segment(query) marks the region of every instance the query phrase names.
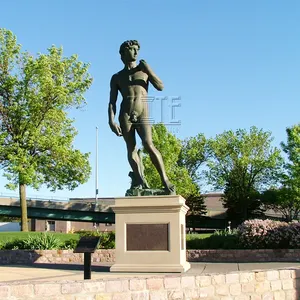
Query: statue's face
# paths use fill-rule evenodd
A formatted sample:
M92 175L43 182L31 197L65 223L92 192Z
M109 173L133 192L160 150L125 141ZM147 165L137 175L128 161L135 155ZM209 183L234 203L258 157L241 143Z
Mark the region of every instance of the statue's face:
M129 47L124 49L124 52L123 57L124 61L129 62L131 62L136 61L138 53L138 46L136 45L131 45L133 46L129 46Z

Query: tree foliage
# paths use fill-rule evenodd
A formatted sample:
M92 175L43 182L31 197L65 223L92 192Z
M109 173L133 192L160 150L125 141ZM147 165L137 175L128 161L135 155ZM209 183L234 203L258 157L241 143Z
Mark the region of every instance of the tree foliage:
M200 186L200 178L201 180L200 167L206 162L206 140L205 136L201 132L194 137L189 137L182 141L181 145L182 145L178 160L178 165L187 169L188 173L194 184L198 187ZM187 215L190 216L201 216L206 214L207 212L206 206L204 200L204 196L200 194L200 189L199 187L195 193L191 193L188 195L186 195L186 203L189 208ZM194 221L195 219L193 218L192 224L195 228Z
M8 30L1 28L0 33L0 165L5 170L5 175L9 181L8 187L12 189L19 187L22 210L22 229L27 231L26 200L25 189L27 185L37 189L43 184L47 185L52 191L66 187L73 190L79 184L87 181L90 171L88 156L73 148L73 140L77 133L72 121L68 116L67 111L72 108L77 108L85 104L84 92L91 86L92 79L88 72L89 65L78 61L78 56L63 57L63 50L54 46L50 47L46 54L31 55L27 52L21 52L21 47L17 42L16 36Z
M284 166L285 172L282 176L282 182L284 186L289 187L293 191L294 195L300 195L300 124L298 124L286 129L287 137L287 143L281 143L283 150L287 155L288 160Z
M292 178L296 178L296 179L300 178L300 124L298 124L286 129L287 137L287 143L281 143L283 150L287 155L288 159L288 161L285 166L288 172L289 177Z
M207 163L208 168L207 175L210 183L217 189L224 189L223 203L228 210L228 214L233 218L240 221L248 218L252 213L256 213L259 208L259 203L257 199L257 192L270 185L276 179L282 164L282 160L279 149L271 146L272 138L270 132L265 132L254 127L251 127L249 132L243 129L239 129L235 132L231 130L225 132L208 141L208 147L209 157Z
M204 202L204 196L203 196L199 194L192 194L186 197L186 204L189 208L187 215L205 215L207 211L206 208L206 206Z
M287 186L283 186L279 188L272 188L267 190L262 193L261 198L266 208L271 209L282 214L285 220L285 221L289 222L293 220L298 220L300 212L300 195L299 190Z
M190 137L184 140L182 143L181 151L179 157L178 164L185 167L187 169L190 176L194 182L199 182L200 178L200 173L199 169L205 162L207 158L206 147L206 139L203 134L199 133L194 137Z
M273 209L274 211L282 213L286 221L290 221L294 219L298 219L300 212L300 125L298 124L286 129L287 137L287 143L281 143L283 150L287 156L287 162L285 162L283 172L279 178L281 185L279 188L272 188L267 190L263 193L262 198L265 203L266 207Z
M155 146L160 152L163 158L164 163L166 171L170 180L176 187L176 192L184 197L186 197L191 194L197 194L198 188L189 175L188 171L186 167L178 164L178 162L182 147L182 142L172 134L168 132L166 127L162 124L156 124L152 126L152 130L153 142ZM148 154L144 149L145 156L143 160L144 166L144 171L146 179L151 188L161 188L162 186L160 177L157 171L151 161Z
M164 124L156 124L152 127L153 139L153 143L160 152L163 158L167 174L170 180L176 187L176 193L181 195L186 199L186 203L190 208L188 214L201 215L206 213L206 208L203 197L200 194L200 188L196 181L196 171L200 164L197 158L202 159L203 155L202 152L204 148L199 147L202 142L202 135L182 141L168 131ZM147 181L151 188L161 188L161 181L158 173L152 163L148 154L144 152L145 157L144 160L144 170ZM197 140L201 141L197 144ZM198 149L195 148L198 144Z
M263 216L264 210L260 196L260 193L256 189L252 187L245 191L245 189L241 188L241 183L239 177L240 173L235 169L230 172L229 181L226 183L223 195L221 199L223 205L227 210L227 218L234 221L233 226L237 225L243 220L251 218L258 218Z

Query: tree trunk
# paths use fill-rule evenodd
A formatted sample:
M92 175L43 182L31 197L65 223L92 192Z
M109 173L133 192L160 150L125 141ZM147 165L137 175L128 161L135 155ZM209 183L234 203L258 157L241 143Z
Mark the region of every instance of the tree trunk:
M28 232L28 227L27 210L26 193L26 185L24 184L19 183L19 192L21 211L21 231L23 231Z

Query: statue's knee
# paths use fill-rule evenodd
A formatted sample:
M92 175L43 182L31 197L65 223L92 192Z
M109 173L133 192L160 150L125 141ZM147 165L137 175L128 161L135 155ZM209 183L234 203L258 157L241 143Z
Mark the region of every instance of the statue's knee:
M135 149L131 151L128 151L128 158L130 159L134 159L135 160L137 156L138 158L138 153L136 149Z
M143 145L146 150L146 151L151 152L154 150L154 146L152 142L147 142L146 140L143 144Z

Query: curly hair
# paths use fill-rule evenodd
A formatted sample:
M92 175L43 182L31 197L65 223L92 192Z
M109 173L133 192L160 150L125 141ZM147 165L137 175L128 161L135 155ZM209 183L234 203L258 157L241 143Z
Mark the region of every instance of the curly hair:
M123 55L125 48L129 48L130 46L134 46L134 45L138 46L138 50L140 50L140 45L138 41L136 40L128 40L124 42L123 42L120 47L119 52L121 56Z

